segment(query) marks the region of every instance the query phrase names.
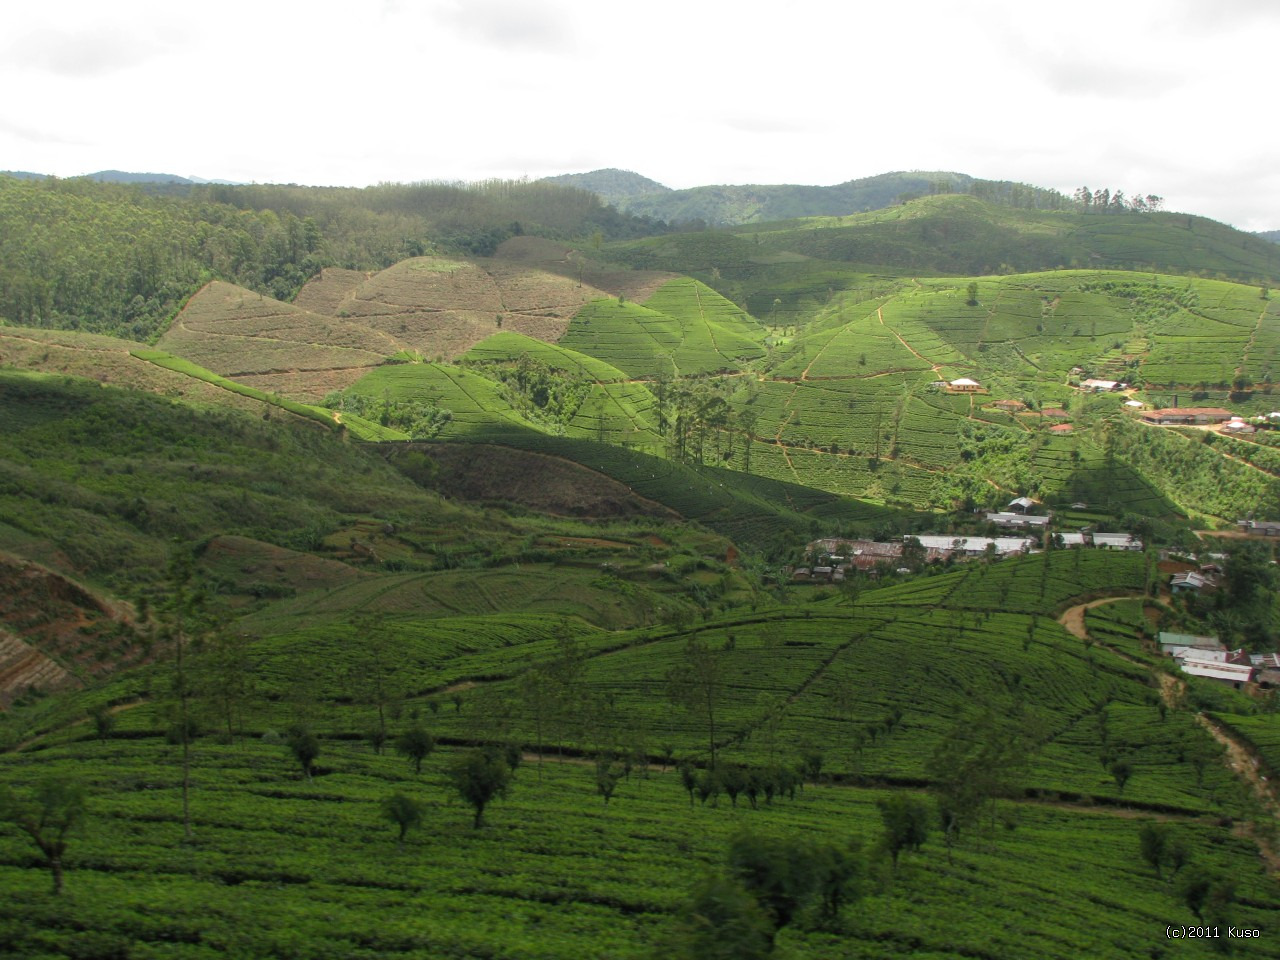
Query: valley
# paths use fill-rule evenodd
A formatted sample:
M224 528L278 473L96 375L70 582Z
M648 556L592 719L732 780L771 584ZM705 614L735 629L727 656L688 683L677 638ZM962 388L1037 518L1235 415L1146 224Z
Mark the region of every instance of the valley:
M936 192L865 211L695 229L640 220L579 189L540 184L352 190L190 186L192 201L107 185L0 182L0 217L86 216L142 232L137 303L110 276L121 238L77 239L78 266L50 256L42 275L6 273L0 335L0 949L16 956L135 957L1104 957L1217 955L1227 943L1166 938L1167 927L1201 923L1262 932L1228 942L1235 956L1276 956L1275 802L1258 785L1280 773L1275 670L1238 685L1186 674L1159 646L1159 633L1212 634L1227 652L1277 650L1276 540L1237 521L1280 521L1280 436L1271 417L1280 370L1280 247L1188 214L1035 207L1035 192ZM51 781L83 791L86 817L67 843L62 893L50 893L51 860L18 827ZM785 908L730 863L750 847L760 875L799 875ZM1240 424L1152 423L1153 411L1217 408ZM1023 538L1022 549L977 548L994 536ZM1191 571L1208 579L1192 593L1170 581Z

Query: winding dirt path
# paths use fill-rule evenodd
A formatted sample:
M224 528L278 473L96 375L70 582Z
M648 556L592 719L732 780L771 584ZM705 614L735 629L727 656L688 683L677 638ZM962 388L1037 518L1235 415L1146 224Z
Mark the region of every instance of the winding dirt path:
M883 317L882 308L877 307L877 315L880 325L891 332L907 350L923 362L930 365L931 369L935 374L939 373L941 369L941 365L923 356L917 351L900 335L896 329L889 327L885 322Z
M1251 791L1265 815L1280 822L1280 791L1261 773L1261 762L1250 747L1235 736L1225 725L1202 713L1198 713L1195 719L1224 749L1223 763ZM1259 830L1255 824L1245 821L1236 827L1237 835L1250 839L1256 846L1268 872L1273 876L1280 877L1280 846L1269 831ZM1092 639L1085 626L1084 618L1088 610L1104 604L1130 598L1125 595L1095 600L1068 608L1059 619L1059 623L1073 635L1082 640ZM1164 702L1171 710L1184 706L1186 684L1180 677L1153 669ZM1148 666L1108 646L1110 651L1131 662Z
M1121 595L1097 599L1068 608L1058 619L1059 623L1073 635L1082 640L1092 640L1086 629L1084 619L1087 611L1101 605L1142 597L1143 593L1129 592Z

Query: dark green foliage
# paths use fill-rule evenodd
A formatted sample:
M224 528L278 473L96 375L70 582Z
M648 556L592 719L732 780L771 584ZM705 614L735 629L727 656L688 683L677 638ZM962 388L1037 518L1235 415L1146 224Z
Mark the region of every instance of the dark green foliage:
M759 835L745 831L739 833L731 840L727 857L729 873L755 897L771 919L776 931L793 921L815 892L818 878L813 866L813 851L808 842L792 837Z
M1129 761L1125 759L1118 759L1109 765L1108 770L1115 782L1120 793L1123 794L1124 788L1133 773L1133 764Z
M623 769L615 764L612 757L602 756L596 760L596 786L598 794L602 797L605 804L609 803L623 774Z
M813 865L818 905L818 920L820 925L828 929L838 929L842 910L847 905L855 902L870 891L870 873L868 861L856 841L851 841L848 845L822 844L813 851Z
M896 868L899 855L903 850L918 851L927 839L930 811L923 800L904 794L899 794L882 800L878 805L885 830L884 843Z
M286 742L287 748L290 754L300 766L307 780L311 780L314 762L320 754L321 747L318 737L307 727L299 725L290 730Z
M694 803L694 794L697 789L699 780L697 769L690 760L684 760L679 763L677 770L683 787L689 795L690 803L691 807Z
M493 799L507 796L512 779L512 772L502 755L489 750L473 749L457 757L449 769L449 780L464 802L472 806L475 812L473 827L478 830L482 825L484 809Z
M90 712L90 718L93 724L95 732L99 739L104 742L109 738L116 724L116 719L110 708L106 705L99 705Z
M420 773L422 761L435 750L435 739L423 726L416 726L411 728L395 740L395 749L412 763L415 773Z
M689 640L684 647L682 662L669 671L666 680L668 697L675 705L683 707L706 724L711 769L714 769L717 752L716 725L716 706L724 681L724 651L714 649L696 637Z
M678 960L762 960L772 954L773 925L757 900L740 882L721 876L709 876L698 885L681 911L676 926L663 940L655 954L655 958Z
M326 265L375 270L435 250L426 235L445 248L489 257L504 239L525 232L571 239L600 231L609 238L642 235L652 228L607 207L586 191L540 183L488 182L466 186L438 184L382 185L361 190L275 186L193 186L182 195L153 196L135 187L93 182L85 179L26 181L0 177L0 316L25 325L80 329L148 342L160 333L175 311L208 280L222 279L282 300L291 300L303 283Z
M999 716L988 709L977 715L965 718L939 743L931 759L930 771L934 779L944 832L950 839L961 826L977 824L984 810L988 813L990 826L995 829L997 799L1013 794L1025 773L1035 741L1037 725L1029 716Z
M825 754L821 749L810 747L803 751L801 759L801 772L805 780L817 784L820 780L825 760Z
M55 895L62 893L64 858L71 834L83 823L86 813L86 795L82 786L67 780L51 778L39 781L29 799L23 800L16 796L6 787L0 787L0 822L9 822L30 838L40 851L52 875L52 890Z
M1138 837L1140 853L1142 857L1154 870L1158 878L1162 876L1162 867L1168 854L1170 841L1168 829L1165 825L1156 823L1146 823L1140 828Z
M423 817L424 807L420 802L401 793L395 793L384 798L381 803L382 817L398 828L397 846L403 846L408 831L420 825Z
M1193 865L1181 873L1176 882L1176 894L1197 917L1209 923L1224 923L1228 909L1235 898L1235 885L1231 880L1223 878L1204 868Z

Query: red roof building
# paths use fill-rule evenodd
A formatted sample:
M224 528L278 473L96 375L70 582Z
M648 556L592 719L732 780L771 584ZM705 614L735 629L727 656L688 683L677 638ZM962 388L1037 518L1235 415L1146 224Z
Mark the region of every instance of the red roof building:
M1142 416L1142 420L1159 425L1196 425L1212 423L1222 423L1231 419L1232 415L1229 411L1219 408L1166 408L1144 412Z

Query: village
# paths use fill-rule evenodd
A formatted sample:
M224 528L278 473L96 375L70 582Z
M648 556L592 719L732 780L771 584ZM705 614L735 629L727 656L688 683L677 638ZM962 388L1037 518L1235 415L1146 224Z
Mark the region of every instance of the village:
M1032 513L1041 504L1028 497L1022 496L1010 501L1004 511L986 512L983 518L989 529L1026 531L1022 536L940 534L921 534L884 541L864 539L830 538L817 539L806 545L805 554L809 564L793 568L790 578L795 582L841 582L854 571L873 578L885 573L911 573L928 564L954 563L980 558L990 559L1034 552L1041 549L1087 548L1141 552L1145 547L1143 540L1133 533L1097 531L1087 527L1072 531L1050 531L1053 513ZM1087 509L1086 503L1075 503L1073 509Z
M978 559L991 560L1050 549L1087 549L1143 551L1147 545L1132 533L1097 531L1087 527L1073 531L1052 531L1053 514L1031 512L1040 504L1024 495L1009 502L1005 511L984 513L989 528L1014 528L1025 532L1020 536L936 534L908 535L887 540L830 537L813 540L805 546L806 563L789 571L792 584L842 584L856 577L872 578L917 573L929 566L941 566ZM1231 649L1216 636L1160 631L1154 644L1160 653L1172 658L1181 672L1241 689L1257 688L1272 689L1280 685L1280 653ZM1198 556L1160 549L1157 561L1168 600L1180 600L1181 608L1193 612L1200 597L1209 598L1226 585L1225 569L1230 555L1215 551ZM1280 538L1280 521L1240 520L1236 536L1251 538ZM1078 502L1072 508L1083 509L1088 505Z
M1080 378L1084 372L1082 368L1072 368L1070 385L1083 394L1118 394L1127 398L1122 402L1127 411L1138 416L1145 423L1155 426L1191 426L1213 428L1227 436L1247 436L1260 431L1280 428L1280 411L1246 418L1219 407L1179 407L1176 394L1171 407L1148 409L1148 404L1134 397L1135 388L1127 382L1089 377ZM1012 416L1035 415L1049 432L1056 435L1069 435L1075 430L1071 414L1061 406L1040 406L1035 410L1031 403L1013 399L1002 399L985 405ZM967 395L984 395L990 392L981 382L967 376L950 381L940 380L931 384L932 389L945 393Z
M1273 688L1280 683L1280 653L1250 653L1244 649L1229 650L1216 636L1200 636L1161 631L1158 635L1157 642L1160 652L1173 658L1183 673L1224 683L1239 689L1250 683Z

